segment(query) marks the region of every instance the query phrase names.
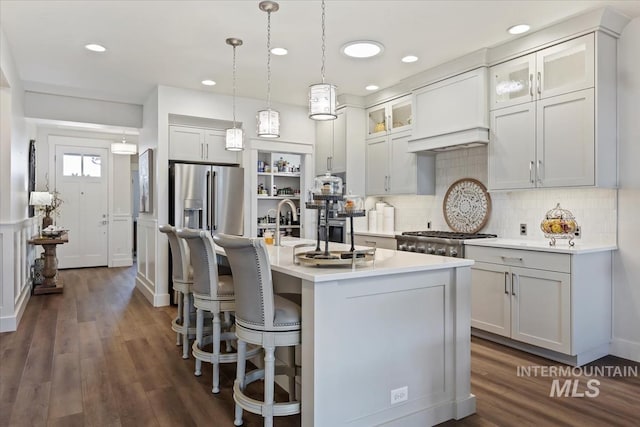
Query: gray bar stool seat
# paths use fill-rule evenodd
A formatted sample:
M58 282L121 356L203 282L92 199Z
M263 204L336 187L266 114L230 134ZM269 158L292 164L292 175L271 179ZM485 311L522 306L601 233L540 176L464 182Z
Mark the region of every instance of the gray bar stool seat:
M201 375L201 365L203 361L213 364L213 380L212 393L218 393L220 377L219 372L219 363L236 363L238 355L232 351L231 341L235 341L236 337L231 329L232 325L231 316L235 309L234 280L231 276L218 276L218 267L212 238L209 232L205 230L179 229L176 235L186 241L190 251L194 282L192 287L194 304L197 310L196 323L196 338L192 346L192 352L196 361L195 375ZM212 313L212 336L204 337L204 312ZM244 357L253 357L259 353L260 347L245 353ZM227 353L221 353L220 349L221 341L227 341ZM212 352L205 351L204 347L208 344L212 344ZM221 318L221 313L224 317L224 324Z
M193 270L191 266L189 250L188 246L185 241L178 238L175 227L168 225L162 225L158 228L162 233L166 234L168 239L171 251L173 288L179 295L177 299L178 306L177 317L173 319L171 326L173 331L177 333L177 340L176 345L182 344L183 348L183 359L189 359L189 338L195 338L196 334L195 319L195 313L193 313L193 297L192 293L193 281ZM204 333L211 334L213 328L209 327L205 328Z
M291 415L300 413L300 402L295 400L295 346L301 344L301 310L300 306L274 293L270 264L266 248L262 239L252 239L222 234L218 234L212 239L225 250L234 278L236 301L235 332L238 339L238 357L236 379L234 383L233 394L236 405L234 425L241 426L243 409L264 417L264 425L269 427L273 425L273 417ZM264 369L255 370L246 374L245 359L247 343L259 345L264 349ZM274 397L275 375L284 374L289 376L289 402L276 403ZM264 377L264 400L261 401L250 397L244 392L248 384ZM290 365L275 367L275 347L288 347Z

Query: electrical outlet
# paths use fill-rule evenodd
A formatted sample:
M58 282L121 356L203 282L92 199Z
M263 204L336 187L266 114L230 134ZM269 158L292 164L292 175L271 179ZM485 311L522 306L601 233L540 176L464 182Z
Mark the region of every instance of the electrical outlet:
M575 232L574 231L575 238L580 238L581 236L581 227L579 226L577 226Z
M527 224L520 224L520 235L527 235Z
M397 389L391 390L390 395L390 401L391 405L392 405L408 400L408 385Z

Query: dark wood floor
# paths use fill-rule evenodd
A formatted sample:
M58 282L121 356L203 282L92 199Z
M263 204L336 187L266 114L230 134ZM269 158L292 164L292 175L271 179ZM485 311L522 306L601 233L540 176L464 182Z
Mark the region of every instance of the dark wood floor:
M181 360L181 349L175 345L175 335L168 327L176 307L152 308L134 285L135 267L110 269L100 268L61 271L66 288L63 295L32 296L17 332L0 334L0 426L232 426L233 403L231 389L235 367L227 364L222 370L221 394L211 395L211 367L204 363L202 377L193 377L193 359ZM552 377L517 377L517 366L561 366L547 360L478 339L472 339L472 391L477 395L477 414L457 422L448 422L443 425L482 426L636 426L640 425L640 378L597 378L600 382L598 398L549 397ZM639 366L621 359L608 357L594 363L598 365ZM299 426L300 417L276 418L276 426ZM262 426L260 417L245 413L245 426ZM585 391L587 378L580 378L580 391Z

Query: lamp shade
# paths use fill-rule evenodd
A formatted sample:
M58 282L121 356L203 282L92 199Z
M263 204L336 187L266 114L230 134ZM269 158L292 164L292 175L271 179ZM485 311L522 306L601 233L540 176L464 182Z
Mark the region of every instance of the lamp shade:
M115 154L124 155L133 155L137 153L137 146L134 144L130 144L123 142L117 143L111 143L111 153Z
M47 206L51 205L53 197L49 192L31 192L30 195L29 205L36 206Z
M257 134L259 137L270 138L276 138L280 136L279 133L280 124L279 119L279 112L268 108L270 109L258 111L257 118L258 125L257 128Z
M316 120L332 120L337 118L336 109L336 86L331 84L321 83L309 86L309 118Z
M230 128L226 130L225 149L229 151L243 151L243 130L239 128Z

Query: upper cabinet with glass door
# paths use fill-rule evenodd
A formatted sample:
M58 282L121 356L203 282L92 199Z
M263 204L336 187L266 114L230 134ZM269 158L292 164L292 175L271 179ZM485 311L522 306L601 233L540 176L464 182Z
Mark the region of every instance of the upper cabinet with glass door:
M407 95L370 108L366 110L368 120L367 127L367 137L374 137L396 132L410 129L412 118L412 109L411 96Z
M590 34L502 63L491 68L490 110L493 110L589 88L594 86L594 34Z

